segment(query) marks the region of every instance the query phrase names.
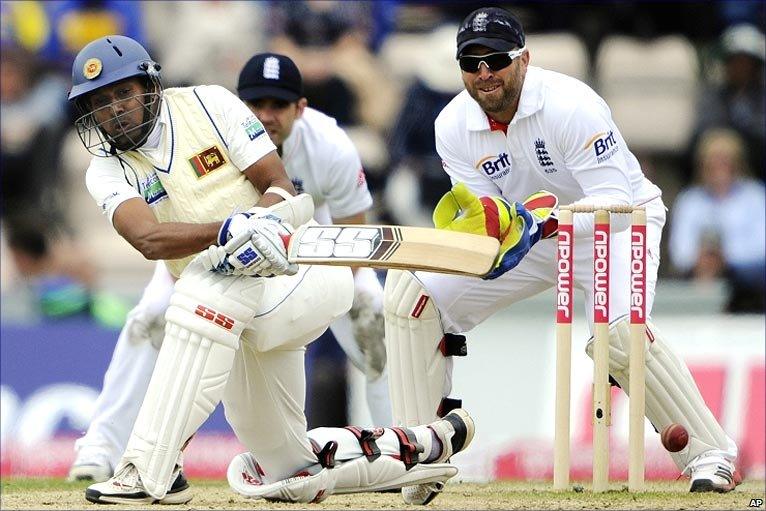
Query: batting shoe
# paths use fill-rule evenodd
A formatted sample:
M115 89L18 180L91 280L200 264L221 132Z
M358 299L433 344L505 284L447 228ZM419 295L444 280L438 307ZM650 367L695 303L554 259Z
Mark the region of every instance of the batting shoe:
M687 469L691 479L690 492L713 492L724 493L732 491L741 481L741 477L734 467L732 463L720 455L703 453L702 455L696 457L689 465Z
M443 463L448 461L453 455L466 449L473 439L475 431L474 421L465 410L459 408L451 411L441 419L429 424L429 426L441 442L443 452L431 463ZM402 496L406 504L413 505L426 505L433 501L444 488L445 482L435 482L403 487Z
M68 482L85 481L92 481L97 483L107 481L113 474L113 470L110 463L108 453L101 449L89 447L79 449L75 460L70 469L67 479Z
M131 464L127 464L112 477L108 481L91 485L86 489L85 498L90 502L100 504L129 504L133 505L160 504L185 504L192 499L193 495L188 483L178 466L173 474L173 484L163 499L157 499L147 493L144 487L137 469Z

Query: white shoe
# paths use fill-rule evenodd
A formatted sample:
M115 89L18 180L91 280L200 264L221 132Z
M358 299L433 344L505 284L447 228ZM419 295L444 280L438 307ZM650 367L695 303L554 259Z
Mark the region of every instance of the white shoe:
M445 463L455 454L464 450L472 441L475 431L475 424L467 411L459 408L451 411L441 419L428 425L442 442L442 454L431 463ZM409 505L425 505L431 502L444 488L445 482L433 482L418 485L402 487L402 499Z
M67 479L68 482L72 482L85 480L89 480L97 483L107 481L113 474L113 470L110 463L108 454L104 450L93 448L83 448L78 451L77 456L70 469Z
M85 498L90 502L101 504L134 504L138 505L151 504L184 504L190 501L193 497L190 487L179 467L173 473L173 484L163 499L157 499L147 493L144 487L137 469L131 464L127 464L107 481L91 485L86 489Z
M733 490L741 481L732 463L720 455L703 453L690 462L685 471L689 473L691 479L690 492L714 492L725 493Z

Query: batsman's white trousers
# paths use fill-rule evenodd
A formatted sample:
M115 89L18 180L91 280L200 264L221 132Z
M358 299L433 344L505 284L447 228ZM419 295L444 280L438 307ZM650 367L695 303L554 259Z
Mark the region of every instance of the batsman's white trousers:
M139 302L131 312L120 334L110 363L105 374L103 386L95 405L93 416L86 434L76 441L75 447L78 452L88 450L106 454L113 469L121 458L151 378L164 333L164 314L173 291L174 279L162 262L157 262L151 279L144 291ZM375 381L367 382L367 399L374 426L386 426L392 423L387 379L382 377ZM340 345L356 366L363 370L364 358L352 333L350 317L346 314L329 326ZM355 286L382 296L382 288L375 278L374 272L370 269L360 269L355 280Z

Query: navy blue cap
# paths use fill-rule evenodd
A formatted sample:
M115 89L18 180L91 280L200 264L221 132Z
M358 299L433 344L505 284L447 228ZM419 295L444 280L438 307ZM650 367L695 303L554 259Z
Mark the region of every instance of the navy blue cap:
M272 53L261 53L254 56L248 61L240 73L237 88L239 97L243 100L250 101L262 98L274 98L292 102L296 101L303 96L302 78L300 72L294 62L288 56Z
M460 56L464 49L471 45L482 45L497 51L510 51L525 46L525 35L520 21L511 13L503 9L495 7L484 7L476 10L469 14L461 24L457 34L457 51L456 58Z

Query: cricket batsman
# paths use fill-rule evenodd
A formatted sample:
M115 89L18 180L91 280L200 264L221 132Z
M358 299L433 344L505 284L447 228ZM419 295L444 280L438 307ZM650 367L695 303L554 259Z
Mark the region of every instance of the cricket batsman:
M221 400L228 420L247 452L233 458L227 474L232 490L247 497L293 502L319 502L332 493L384 490L411 484L442 482L458 473L455 467L444 462L471 443L474 421L461 409L428 425L410 428L321 428L306 432L304 347L352 306L353 278L348 267L298 266L287 261L286 242L294 227L311 221L314 207L309 195L296 195L274 146L257 117L237 97L221 87L162 88L159 66L139 43L125 36L101 37L85 46L74 59L69 97L81 112L75 124L83 144L93 156L86 174L87 187L118 233L148 259L163 260L176 280L165 317L164 338L149 384L126 448L110 480L89 486L85 499L98 504L184 504L193 497L182 472L182 450Z

